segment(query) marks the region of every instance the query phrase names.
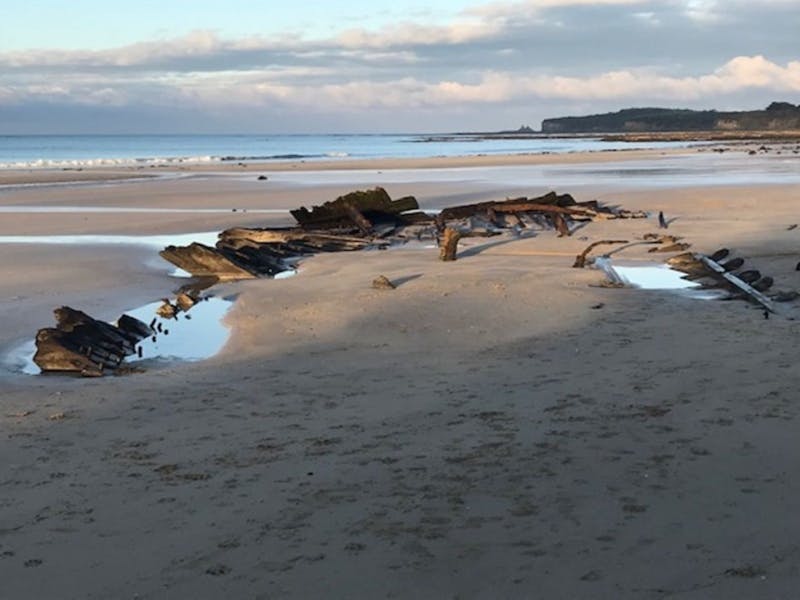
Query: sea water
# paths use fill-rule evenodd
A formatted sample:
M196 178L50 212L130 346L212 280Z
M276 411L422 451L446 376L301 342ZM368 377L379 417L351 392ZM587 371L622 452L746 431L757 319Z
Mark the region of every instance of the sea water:
M681 147L688 144L680 142L606 142L596 138L490 137L479 135L362 134L288 135L263 134L232 135L0 135L0 168L86 168L94 166L132 166L171 165L259 161L367 159L372 158L417 158L443 156L561 153L588 151Z

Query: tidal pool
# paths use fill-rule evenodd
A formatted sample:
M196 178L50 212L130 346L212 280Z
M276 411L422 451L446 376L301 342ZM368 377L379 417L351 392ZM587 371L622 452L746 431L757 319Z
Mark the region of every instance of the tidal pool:
M683 292L696 299L717 299L725 296L718 291L706 289L697 283L686 279L686 274L661 263L637 263L630 261L615 263L608 257L599 257L595 259L595 267L604 271L611 282L645 290Z
M136 345L141 352L141 356L135 355L128 357L125 362L131 365L143 364L150 360L169 361L197 361L206 359L216 355L223 347L229 338L230 330L223 324L223 319L233 305L233 299L213 297L208 297L195 304L189 311L177 313L176 318L169 319L157 316L156 311L163 302L153 302L126 312L125 313L147 324L152 323L155 329L153 336L143 339ZM6 362L12 370L34 375L42 373L33 360L35 349L35 341L29 341L17 347L8 354Z

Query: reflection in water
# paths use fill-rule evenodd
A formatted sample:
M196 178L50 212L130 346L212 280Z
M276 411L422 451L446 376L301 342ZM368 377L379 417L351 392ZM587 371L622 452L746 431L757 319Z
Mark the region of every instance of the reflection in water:
M609 257L599 257L595 259L595 267L604 271L611 282L648 290L661 290L684 291L694 298L699 299L716 299L724 297L725 293L715 290L707 290L697 283L685 279L686 273L675 270L664 264L640 264L633 263L613 264Z
M197 303L187 312L179 312L173 320L156 316L156 310L164 303L155 302L128 312L129 315L149 324L155 319L154 327L161 331L152 337L142 340L136 347L142 349L142 359L162 358L195 361L211 357L223 347L229 336L229 330L221 321L233 304L232 300L210 297ZM129 357L128 362L137 362L139 357Z
M612 267L619 277L621 282L641 289L660 290L690 289L700 287L697 283L689 281L685 279L686 274L672 269L666 265L659 264L646 266L616 266Z
M762 156L752 157L743 152L666 155L655 158L626 160L625 152L620 152L619 159L602 162L548 163L519 165L454 167L421 169L403 169L283 172L270 172L270 179L274 184L302 187L330 184L360 186L388 185L408 183L447 183L460 185L467 189L483 188L494 189L500 181L504 186L524 186L539 189L560 189L579 186L610 186L614 188L645 187L652 189L690 186L800 183L800 157Z
M134 245L152 247L160 249L170 245L182 246L197 242L210 246L214 246L218 239L218 232L205 232L182 234L143 235L139 236L133 235L38 235L0 236L0 244L41 244L64 245Z
M18 205L14 206L0 206L0 213L21 214L81 213L116 213L173 214L203 214L238 213L279 214L288 214L291 209L266 209L250 208L246 209L232 208L169 208L135 207L79 206L49 206Z

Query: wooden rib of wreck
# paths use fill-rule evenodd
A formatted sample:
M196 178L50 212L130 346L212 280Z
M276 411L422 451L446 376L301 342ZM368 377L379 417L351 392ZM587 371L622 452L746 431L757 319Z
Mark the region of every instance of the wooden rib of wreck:
M689 274L691 279L713 278L719 283L728 287L735 292L760 305L766 310L773 313L778 312L772 299L764 294L772 287L774 282L773 278L768 276L761 276L760 272L752 269L740 272L735 272L746 262L741 258L731 258L724 262L718 262L730 255L728 249L722 249L709 256L698 253L685 253L674 257L667 261L670 266L685 273Z
M95 319L80 311L65 306L55 309L56 327L40 329L36 336L36 352L33 358L36 365L44 372L66 372L77 373L87 376L98 376L109 370L116 370L126 357L135 354L138 342L152 334L151 329L144 323L127 315L120 317L116 326Z
M648 215L602 206L597 201L577 202L571 195L552 192L535 198L524 197L444 208L437 216L420 211L418 201L410 195L393 201L385 189L379 187L372 190L356 191L310 209L303 207L290 212L297 222L297 227L264 229L254 228L234 228L222 232L214 248L197 243L182 247L169 246L160 255L173 264L195 276L215 276L225 280L272 276L292 268L288 260L313 253L351 251L384 246L414 239L439 240L447 228L460 232L460 237L487 236L534 226L557 230L560 236L571 236L573 222L618 218L642 218Z

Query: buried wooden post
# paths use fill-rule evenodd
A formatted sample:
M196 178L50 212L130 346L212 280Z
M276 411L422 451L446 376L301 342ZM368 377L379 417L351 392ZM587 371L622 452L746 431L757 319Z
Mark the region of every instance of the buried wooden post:
M456 229L449 227L445 227L443 237L440 247L440 259L443 261L456 261L457 246L461 236L461 232Z
M558 237L567 237L571 235L571 232L565 218L559 213L554 213L550 216L558 233Z

